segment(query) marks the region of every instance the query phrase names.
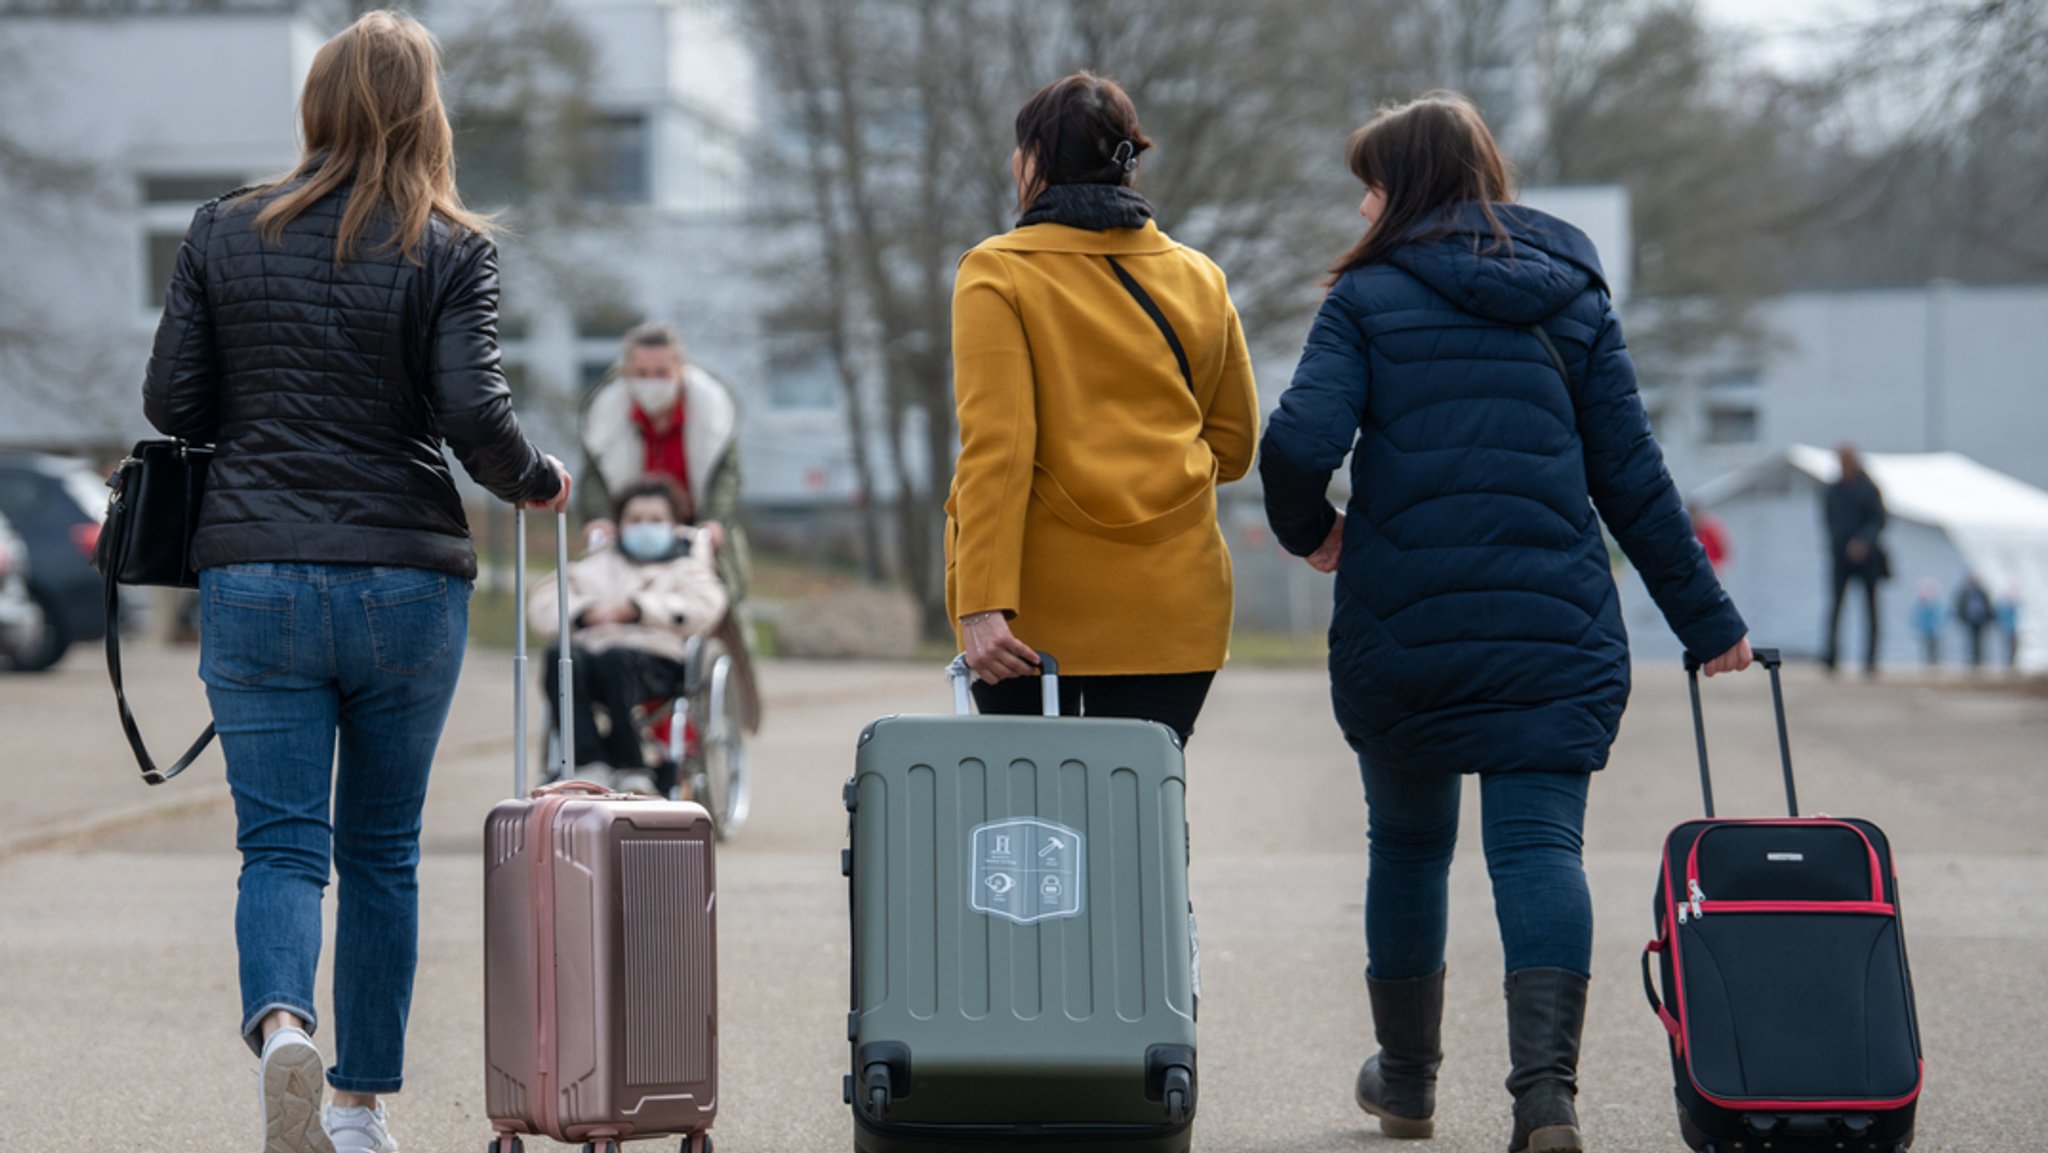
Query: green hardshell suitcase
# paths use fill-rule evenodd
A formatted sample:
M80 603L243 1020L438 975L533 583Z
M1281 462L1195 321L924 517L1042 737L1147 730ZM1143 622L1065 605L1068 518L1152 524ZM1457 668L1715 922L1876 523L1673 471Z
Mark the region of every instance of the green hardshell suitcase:
M853 1065L844 1087L861 1153L970 1148L1080 1148L1096 1153L1177 1153L1188 1148L1196 1095L1195 1023L1199 978L1188 889L1184 761L1174 731L1152 721L1058 718L1057 664L1042 654L1048 717L969 717L965 662L952 667L957 716L891 716L870 724L860 738L854 778L846 785L850 847L842 862L849 879L853 945L851 1041Z

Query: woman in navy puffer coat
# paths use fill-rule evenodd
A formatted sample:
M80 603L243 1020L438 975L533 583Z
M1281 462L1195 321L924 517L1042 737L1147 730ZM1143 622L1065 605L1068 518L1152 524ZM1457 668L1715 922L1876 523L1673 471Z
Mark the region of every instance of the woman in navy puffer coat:
M1333 701L1339 726L1361 759L1372 843L1366 905L1367 984L1381 1050L1360 1071L1356 1099L1393 1136L1430 1136L1442 1001L1448 877L1463 773L1480 775L1485 847L1506 959L1515 1153L1565 1153L1582 1148L1573 1098L1593 928L1580 850L1588 775L1605 764L1629 691L1628 646L1600 522L1605 520L1687 649L1719 673L1749 664L1746 628L1701 552L1651 431L1592 243L1572 225L1510 203L1506 167L1476 110L1460 96L1439 93L1379 115L1352 139L1350 166L1367 187L1368 234L1343 260L1260 452L1269 521L1283 546L1338 576L1329 646ZM1330 475L1350 454L1352 498L1341 515L1325 499Z

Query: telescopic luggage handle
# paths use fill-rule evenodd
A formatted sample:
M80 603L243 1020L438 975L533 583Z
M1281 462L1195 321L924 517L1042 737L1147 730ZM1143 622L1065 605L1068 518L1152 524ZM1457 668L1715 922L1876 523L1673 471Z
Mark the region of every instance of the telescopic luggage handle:
M556 577L559 620L558 699L557 779L567 780L573 775L574 741L571 706L573 686L573 669L567 576L568 561L568 517L565 511L557 513L556 551L557 555ZM514 764L514 797L527 796L527 754L529 739L527 669L528 665L528 627L526 609L526 566L527 538L525 508L516 510L515 569L515 610L517 621L514 662L515 687L514 714L516 733Z
M1042 709L1046 717L1060 716L1059 678L1059 663L1049 654L1041 651L1036 654L1039 658L1041 671ZM956 715L969 715L973 709L969 688L975 673L967 665L966 656L963 652L948 665L947 670L953 689Z
M1799 817L1780 671L1782 663L1780 651L1774 647L1753 649L1753 659L1769 671L1788 812L1793 817ZM1688 676L1693 719L1699 760L1704 811L1708 819L1715 816L1701 697L1699 671L1703 663L1689 651L1683 659Z

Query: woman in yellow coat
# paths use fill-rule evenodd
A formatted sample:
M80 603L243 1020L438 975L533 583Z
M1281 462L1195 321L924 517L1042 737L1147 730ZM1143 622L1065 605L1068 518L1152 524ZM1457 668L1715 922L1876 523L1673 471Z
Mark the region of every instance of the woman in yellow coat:
M1063 713L1150 718L1189 735L1230 640L1233 589L1230 559L1216 518L1216 486L1241 478L1252 465L1257 433L1257 395L1243 335L1221 271L1203 254L1173 241L1153 224L1151 206L1131 186L1139 156L1150 147L1127 95L1109 81L1082 72L1045 87L1020 111L1012 166L1024 211L1016 230L986 240L961 259L953 300L954 377L962 446L947 507L947 592L982 712L1038 712L1034 649L1061 661Z

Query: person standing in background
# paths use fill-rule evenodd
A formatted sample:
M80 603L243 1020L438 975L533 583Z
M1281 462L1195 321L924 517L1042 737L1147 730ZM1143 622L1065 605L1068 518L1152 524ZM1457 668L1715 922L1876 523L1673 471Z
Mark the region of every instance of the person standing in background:
M2007 666L2011 669L2017 669L2020 643L2019 630L2019 595L2016 588L2008 587L1995 605L1998 627L2005 640Z
M1725 526L1722 521L1704 508L1688 501L1685 507L1696 537L1704 551L1710 565L1718 575L1730 554Z
M1840 650L1839 637L1843 603L1851 581L1863 584L1868 628L1865 673L1876 674L1880 640L1878 584L1890 576L1889 560L1880 539L1888 518L1880 490L1864 469L1859 453L1852 444L1844 443L1836 447L1840 471L1837 480L1828 486L1823 498L1824 519L1829 541L1831 564L1831 596L1823 663L1831 674L1837 667Z
M1942 587L1936 578L1928 577L1919 580L1913 615L1914 628L1921 640L1925 665L1931 669L1940 664L1940 635L1947 616Z
M1968 663L1972 669L1982 668L1984 659L1984 635L1997 618L1990 596L1974 573L1967 573L1955 594L1954 608L1956 620L1968 637Z

